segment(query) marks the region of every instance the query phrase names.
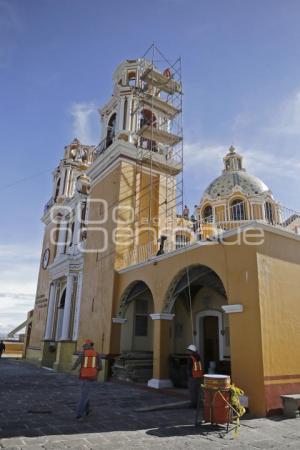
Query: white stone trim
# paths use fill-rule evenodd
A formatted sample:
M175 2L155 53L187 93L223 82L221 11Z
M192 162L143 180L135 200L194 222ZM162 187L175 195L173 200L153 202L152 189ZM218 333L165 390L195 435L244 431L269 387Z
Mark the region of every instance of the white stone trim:
M156 389L160 389L173 388L173 382L169 379L157 379L153 378L149 380L147 386Z
M242 304L230 304L226 305L222 305L221 307L223 311L227 314L232 313L238 313L243 312L244 308Z
M55 282L50 284L49 294L48 305L47 318L45 331L44 338L45 340L49 340L52 339L53 320L54 316L55 307L55 303L57 291L57 282L56 284Z
M76 300L74 317L73 334L73 340L77 340L78 336L79 325L80 315L81 298L82 292L82 285L83 281L82 272L79 272L77 279L77 285Z
M152 313L154 314L150 314L151 319L154 320L166 320L170 321L174 319L175 314L167 313Z
M112 323L117 324L123 324L127 323L127 319L125 318L119 317L115 317L113 318L112 319Z

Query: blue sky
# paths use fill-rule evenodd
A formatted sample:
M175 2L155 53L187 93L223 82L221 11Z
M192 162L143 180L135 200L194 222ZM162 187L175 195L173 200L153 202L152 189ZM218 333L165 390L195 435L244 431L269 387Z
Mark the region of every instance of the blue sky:
M76 136L88 144L97 143L100 135L97 110L112 94L112 72L120 61L141 56L153 41L171 59L182 56L184 93L185 181L186 202L193 206L211 180L218 175L222 167L222 157L232 143L245 157L246 168L263 179L284 205L300 211L300 45L300 2L296 0L186 0L118 1L110 2L95 0L0 0L0 80L1 192L2 206L0 244L0 330L6 330L23 319L26 311L33 303L43 228L39 220L45 203L51 195L51 172L62 156L64 146Z

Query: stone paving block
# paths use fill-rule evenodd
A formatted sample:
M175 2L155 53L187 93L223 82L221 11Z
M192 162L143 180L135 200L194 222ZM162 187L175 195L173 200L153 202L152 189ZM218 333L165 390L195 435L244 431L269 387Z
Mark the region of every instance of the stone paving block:
M4 447L5 449L6 450L21 450L22 447L18 446L6 446L8 447Z
M157 392L150 391L126 384L107 383L101 384L95 383L92 387L91 403L93 412L91 416L82 423L77 423L74 416L80 390L80 382L74 376L47 371L23 361L16 361L13 365L9 361L1 364L0 381L4 392L2 401L4 405L10 405L0 412L0 435L9 439L2 439L1 446L22 448L66 449L103 449L107 450L126 449L130 450L165 449L213 449L277 448L299 448L300 431L299 420L295 419L284 420L280 418L243 420L238 437L233 440L232 432L227 435L206 425L200 429L194 427L195 411L188 409L168 410L138 413L133 410L137 408L178 401L178 398Z
M251 442L251 445L252 447L266 450L267 449L271 449L278 448L278 442L277 442L273 440L260 440L262 441L257 441Z
M0 439L0 446L5 448L13 446L20 446L24 444L24 439L17 437L19 438L12 438Z

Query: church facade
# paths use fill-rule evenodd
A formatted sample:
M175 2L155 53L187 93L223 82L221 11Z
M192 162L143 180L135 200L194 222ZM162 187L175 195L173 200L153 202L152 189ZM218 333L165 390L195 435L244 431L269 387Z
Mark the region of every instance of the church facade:
M300 215L282 207L265 184L245 169L242 156L231 146L224 158L224 171L206 189L192 215L186 210L180 214L176 210L176 179L183 169L181 163L170 157L170 146L180 141L170 127L170 121L180 110L160 93L179 92L180 86L173 79L169 69L162 73L152 67L141 66L140 60L128 60L119 65L114 74L114 90L111 99L100 111L103 133L101 142L97 147L84 145L76 139L64 149L63 158L53 173L53 191L42 217L45 229L32 326L27 341L26 358L60 371L69 371L74 359L86 338L93 339L97 350L106 355L102 380L111 376L144 382L156 389L172 387L177 382L181 366L174 364L181 361L188 345L193 342L199 349L206 371L230 374L233 382L248 395L250 412L257 415L266 415L281 408L280 395L300 392ZM143 80L144 92L137 92L139 79Z

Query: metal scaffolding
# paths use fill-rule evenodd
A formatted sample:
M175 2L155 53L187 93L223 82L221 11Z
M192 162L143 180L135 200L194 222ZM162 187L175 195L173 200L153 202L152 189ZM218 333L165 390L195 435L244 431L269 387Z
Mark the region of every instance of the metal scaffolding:
M183 138L182 115L182 99L181 58L177 58L174 62L169 61L153 43L139 61L138 75L135 81L135 98L134 107L131 112L131 116L136 125L137 175L141 181L139 186L136 190L136 222L140 227L143 222L148 224L147 253L142 259L147 259L152 256L155 249L153 245L153 235L150 230L154 220L159 222L158 228L166 234L176 227L177 215L183 215ZM154 197L153 193L154 189L160 189ZM170 234L168 240L168 248L172 245L170 241ZM155 200L159 201L157 205L152 204Z

